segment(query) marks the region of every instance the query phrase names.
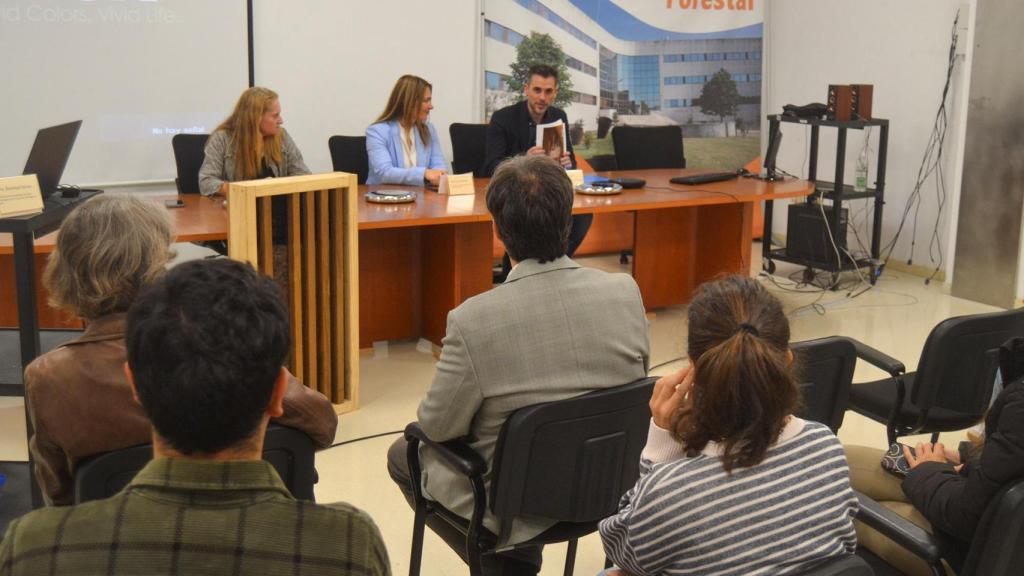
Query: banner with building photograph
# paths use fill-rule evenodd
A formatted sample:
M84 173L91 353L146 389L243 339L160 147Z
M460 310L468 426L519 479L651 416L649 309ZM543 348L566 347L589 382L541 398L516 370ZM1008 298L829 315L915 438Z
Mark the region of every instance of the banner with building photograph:
M761 107L763 23L762 0L484 0L483 56L486 116L521 99L526 68L537 61L557 66L561 79L556 105L565 109L570 121L570 136L578 155L587 158L614 153L608 133L616 125L681 125L687 165L696 168L738 168L758 156Z

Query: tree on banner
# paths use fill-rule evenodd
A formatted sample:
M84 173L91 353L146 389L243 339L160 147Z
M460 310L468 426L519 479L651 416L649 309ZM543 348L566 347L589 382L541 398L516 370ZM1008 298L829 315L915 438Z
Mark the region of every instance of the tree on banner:
M548 64L558 71L558 94L553 105L564 108L571 104L573 96L572 83L566 63L566 57L560 45L549 35L545 33L531 32L529 36L524 38L516 48L516 61L510 65L512 74L507 84L510 91L520 94L529 79L527 75L530 67L537 64Z
M738 91L737 86L730 73L723 68L714 74L711 79L703 85L700 97L696 100L696 104L700 106L702 113L720 117L728 135L728 126L725 119L729 116L734 116L742 99Z

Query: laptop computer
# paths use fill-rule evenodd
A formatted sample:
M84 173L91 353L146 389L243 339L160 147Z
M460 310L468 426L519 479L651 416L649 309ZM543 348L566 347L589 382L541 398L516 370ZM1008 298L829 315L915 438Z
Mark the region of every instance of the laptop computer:
M36 174L43 200L47 199L56 191L82 123L80 120L39 130L22 174Z

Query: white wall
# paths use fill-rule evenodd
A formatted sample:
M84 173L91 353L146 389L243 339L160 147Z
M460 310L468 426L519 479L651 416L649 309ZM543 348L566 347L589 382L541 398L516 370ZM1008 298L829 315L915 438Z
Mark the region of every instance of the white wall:
M973 4L959 0L864 0L855 3L842 0L773 0L766 13L765 112L776 113L787 103L825 102L828 84L874 84L873 115L891 120L890 126L882 246L894 236L905 204L913 188L943 88L950 35L955 12L962 4L973 13ZM951 279L953 239L958 201L963 135L969 77L969 38L961 37L960 41L968 47L967 56L957 61L947 107L950 115L943 165L949 194L938 225L947 279ZM934 180L923 187L913 264L934 267L928 258L929 243L938 211ZM793 174L806 175L805 157L809 128L784 124L784 139L777 164ZM818 179L833 179L836 130L822 128L820 133ZM848 131L845 180L852 184L854 164L863 141L859 131ZM913 221L908 221L892 257L905 262L910 254ZM786 204L777 202L773 228L785 232ZM877 152L877 128L873 131L871 147ZM851 249L857 245L851 232L847 241ZM876 167L872 161L870 180L874 180ZM853 204L854 211L864 204L864 200Z
M333 135L361 135L380 113L397 78L406 73L418 75L432 83L434 108L431 119L438 131L447 159L452 160L448 126L454 122L477 122L482 121L479 4L477 0L433 0L429 2L365 2L326 0L304 0L298 3L275 0L255 0L254 5L255 81L280 93L285 126L296 140L312 172L330 171L332 166L326 141Z

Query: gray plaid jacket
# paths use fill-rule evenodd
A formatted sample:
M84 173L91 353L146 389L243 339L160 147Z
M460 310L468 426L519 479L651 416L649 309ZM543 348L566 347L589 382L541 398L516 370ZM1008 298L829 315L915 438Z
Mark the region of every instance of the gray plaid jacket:
M43 508L12 522L0 546L0 575L68 574L83 575L189 574L280 575L390 575L387 552L376 525L366 514L346 504L323 506L293 499L271 465L262 461L201 462L190 460L162 458L151 461L122 492L110 498L74 506Z

